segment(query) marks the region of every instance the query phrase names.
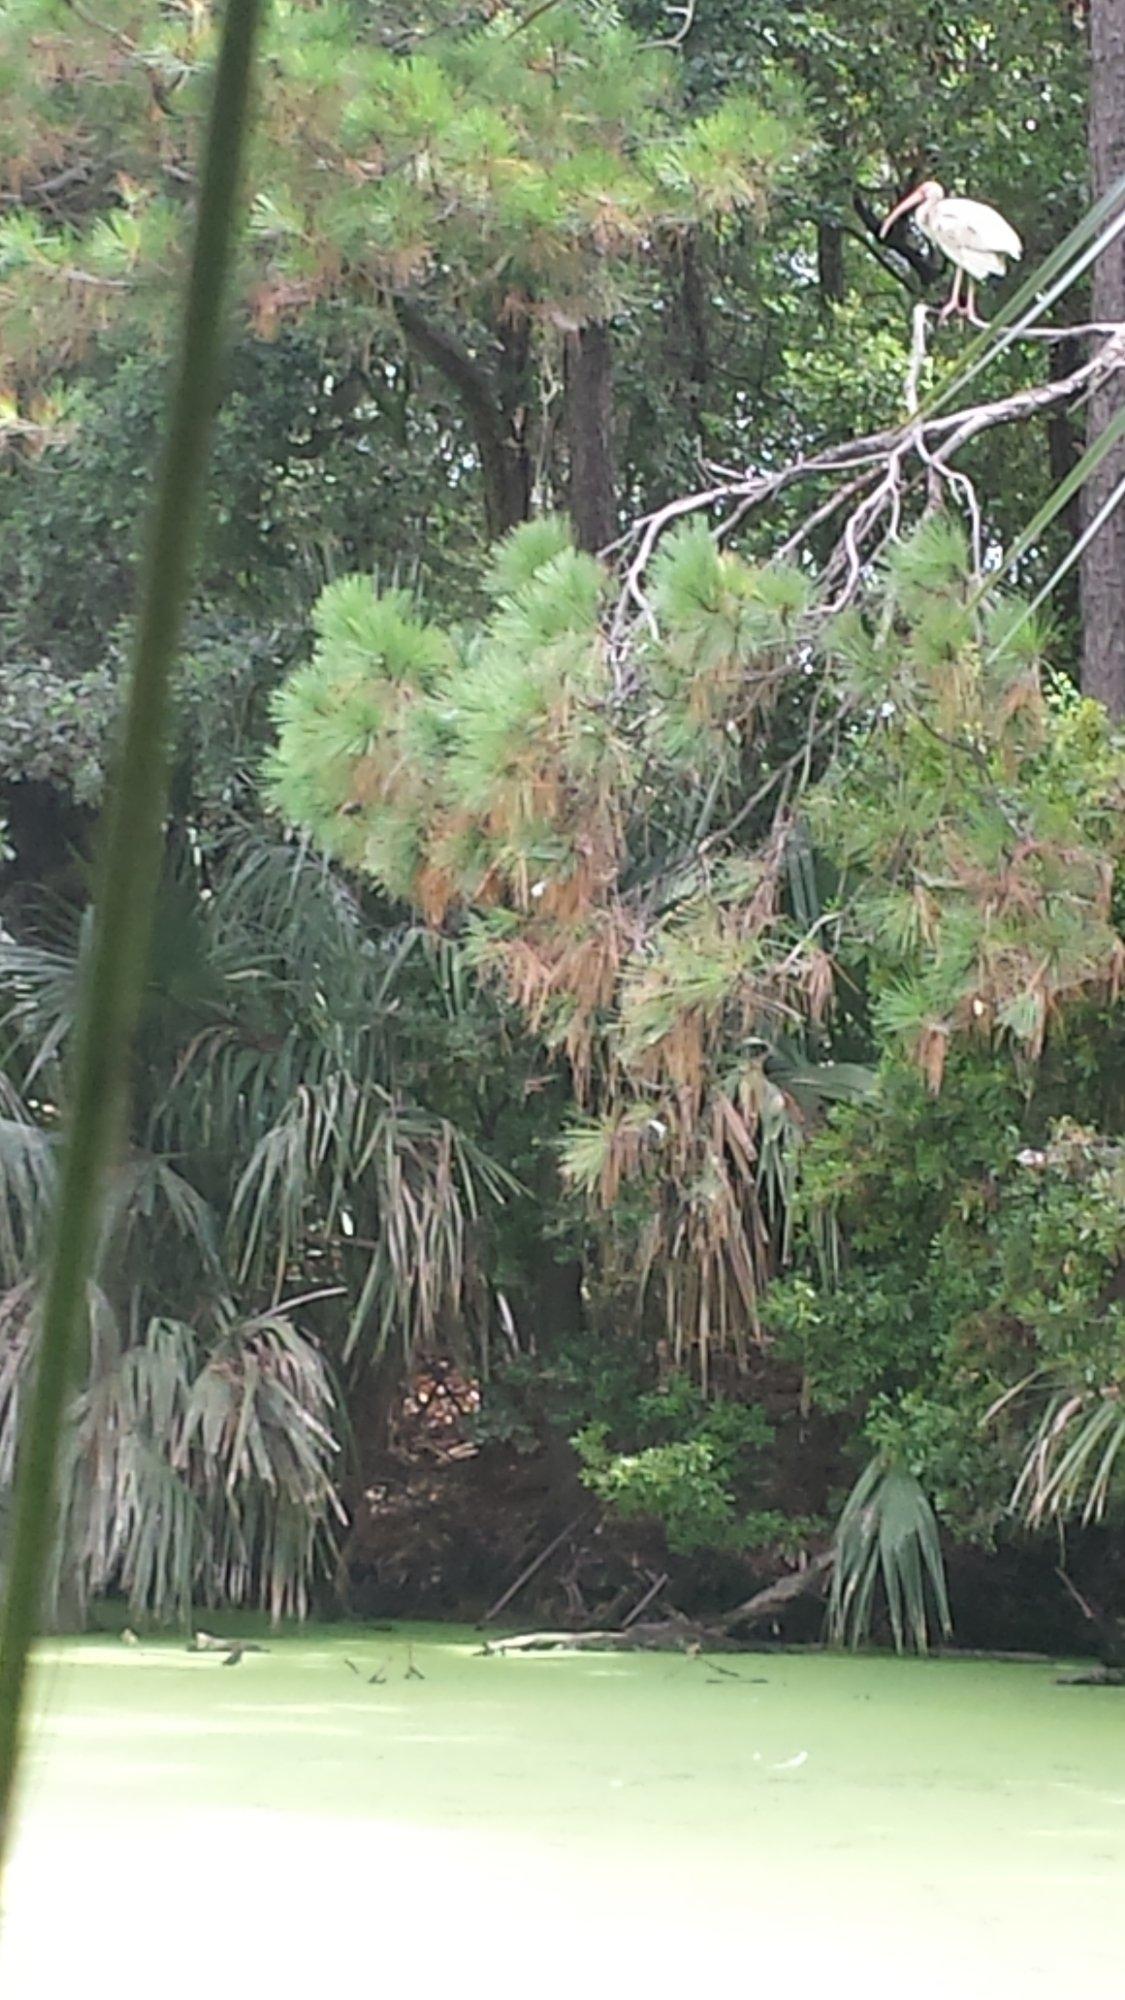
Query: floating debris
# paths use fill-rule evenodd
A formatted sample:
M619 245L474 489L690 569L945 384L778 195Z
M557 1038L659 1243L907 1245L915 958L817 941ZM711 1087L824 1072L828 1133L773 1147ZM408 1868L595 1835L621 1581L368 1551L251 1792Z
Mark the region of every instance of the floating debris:
M220 1652L227 1656L236 1651L239 1657L248 1652L263 1653L269 1649L256 1642L228 1637L221 1638L202 1631L196 1631L187 1650L194 1652Z

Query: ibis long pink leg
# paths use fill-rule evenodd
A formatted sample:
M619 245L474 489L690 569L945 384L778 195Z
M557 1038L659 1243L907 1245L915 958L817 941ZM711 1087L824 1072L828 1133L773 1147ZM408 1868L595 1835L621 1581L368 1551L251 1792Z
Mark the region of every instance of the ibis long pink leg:
M953 314L961 311L960 298L960 290L962 275L961 268L956 265L953 288L949 298L941 310L939 316L939 322L944 322Z
M975 326L982 327L988 324L976 313L975 286L970 280L968 287L968 297L964 310L966 318Z

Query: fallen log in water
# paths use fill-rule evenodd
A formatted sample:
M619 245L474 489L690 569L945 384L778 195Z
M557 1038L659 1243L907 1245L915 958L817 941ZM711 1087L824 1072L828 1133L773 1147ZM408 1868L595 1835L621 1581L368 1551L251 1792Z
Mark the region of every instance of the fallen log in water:
M1084 1686L1125 1687L1125 1670L1119 1668L1103 1667L1096 1667L1087 1672L1058 1677L1055 1685L1072 1686Z
M764 1587L743 1603L716 1621L717 1628L727 1635L740 1628L764 1622L797 1598L819 1588L831 1570L834 1562L834 1552L826 1551L792 1572Z
M702 1629L681 1620L663 1620L658 1624L635 1624L625 1629L571 1632L559 1631L535 1632L502 1639L487 1639L479 1651L483 1655L523 1654L565 1651L598 1651L620 1649L659 1649L663 1647L684 1649L706 1636Z
M603 1648L628 1636L620 1633L588 1632L584 1633L542 1632L485 1641L479 1650L481 1656L557 1651L573 1651Z
M541 1653L565 1651L633 1650L740 1651L740 1643L732 1636L738 1629L747 1630L770 1619L797 1598L820 1587L835 1560L829 1551L766 1586L728 1613L715 1619L693 1621L678 1613L657 1621L642 1622L636 1615L621 1628L579 1632L541 1631L485 1642L480 1652L487 1655Z

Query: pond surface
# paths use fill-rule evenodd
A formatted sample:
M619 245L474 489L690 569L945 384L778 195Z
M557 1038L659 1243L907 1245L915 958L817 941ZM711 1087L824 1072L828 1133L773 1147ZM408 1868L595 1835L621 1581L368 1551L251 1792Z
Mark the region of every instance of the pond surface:
M366 1996L652 1996L696 1994L1027 1996L1121 1992L1125 1979L1125 1691L1055 1686L1051 1667L812 1654L724 1657L720 1674L705 1660L649 1655L479 1657L475 1634L428 1626L387 1633L338 1627L277 1639L231 1668L171 1640L131 1647L109 1638L45 1646L35 1686L35 1731L0 1949L0 1991L6 1994L304 1995L315 1989Z

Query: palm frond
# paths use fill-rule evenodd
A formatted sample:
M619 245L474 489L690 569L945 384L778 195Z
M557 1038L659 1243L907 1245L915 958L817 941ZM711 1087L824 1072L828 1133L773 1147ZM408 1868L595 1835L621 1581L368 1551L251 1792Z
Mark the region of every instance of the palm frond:
M1028 1442L1012 1495L1011 1508L1034 1528L1050 1520L1078 1516L1084 1525L1103 1519L1111 1498L1120 1457L1125 1444L1125 1404L1119 1384L1096 1390L1063 1384L1052 1389L1040 1419Z
M14 1477L17 1447L34 1358L34 1331L33 1316L36 1298L36 1286L26 1280L9 1289L0 1299L0 1493L10 1493Z
M75 1019L79 957L76 951L17 941L0 930L0 1037L19 1060L25 1094L35 1081L57 1083L60 1058Z
M324 1357L282 1309L242 1321L232 1320L192 1386L174 1453L178 1464L193 1471L193 1485L202 1488L208 1510L202 1585L208 1597L243 1603L254 1594L274 1618L306 1615L312 1573L333 1522L346 1520L334 1483L334 1462L339 1449L333 1428L334 1396Z
M896 1648L901 1651L910 1642L919 1653L928 1650L932 1603L942 1635L949 1635L951 1623L938 1527L933 1510L917 1479L906 1469L877 1457L868 1464L850 1493L835 1531L835 1558L828 1617L831 1640L858 1645L871 1631L878 1585L882 1586Z
M103 1294L90 1288L86 1380L72 1404L60 1468L60 1529L49 1585L50 1601L82 1614L93 1595L124 1590L135 1615L185 1618L193 1601L259 1603L275 1618L306 1614L314 1571L328 1559L331 1524L345 1519L335 1484L335 1399L325 1358L284 1309L242 1320L228 1306L214 1331L202 1332L180 1320L155 1317L129 1337ZM38 1337L36 1288L27 1282L0 1300L0 1497L10 1490L18 1437Z
M122 1261L136 1246L145 1259L160 1255L165 1239L172 1236L189 1249L198 1268L213 1281L223 1278L214 1213L195 1187L164 1158L136 1151L129 1157L111 1189L105 1220L105 1241L107 1252Z
M37 1126L22 1118L0 1117L0 1275L6 1285L14 1285L30 1268L42 1238L42 1229L53 1200L56 1181L55 1145L52 1139Z

